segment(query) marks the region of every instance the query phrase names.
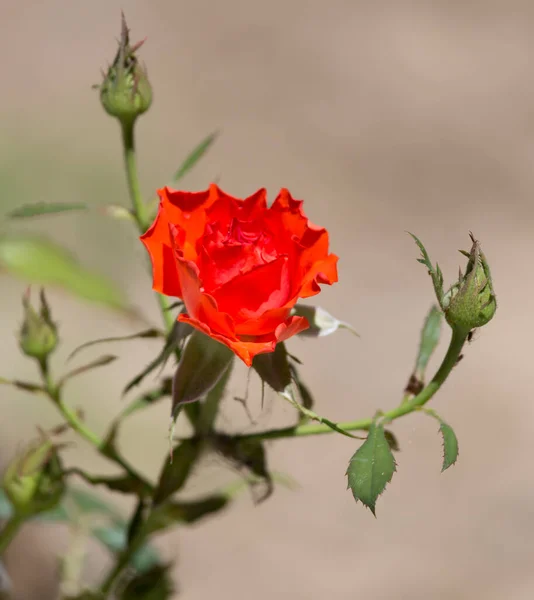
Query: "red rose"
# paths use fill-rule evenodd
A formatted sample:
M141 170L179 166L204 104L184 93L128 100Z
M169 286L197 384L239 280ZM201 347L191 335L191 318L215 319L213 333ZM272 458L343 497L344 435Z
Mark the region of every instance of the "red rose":
M328 253L328 231L310 223L302 211L302 201L294 200L286 189L282 189L271 207L267 207L265 188L244 200L233 198L212 184L208 190L196 193L176 191L166 187L158 191L160 202L158 214L153 224L141 238L150 255L153 269L153 289L166 295L182 298L187 312L177 318L230 347L249 367L255 355L274 351L276 344L307 328L309 322L303 317L289 315L299 297L304 298L320 293L319 283L331 284L337 281L337 256Z

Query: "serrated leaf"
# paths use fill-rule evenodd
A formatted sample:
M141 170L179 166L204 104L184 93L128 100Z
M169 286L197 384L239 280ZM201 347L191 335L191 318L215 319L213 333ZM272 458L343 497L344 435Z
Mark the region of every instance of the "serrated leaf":
M377 499L383 492L386 486L391 480L396 468L396 464L382 425L374 422L370 428L367 438L351 459L347 470L348 484L356 501L361 501L376 517L375 508Z
M74 369L63 376L58 383L58 387L61 387L68 380L79 375L99 367L106 366L112 362L114 362L118 357L114 355L104 355L87 364Z
M27 235L19 236L9 235L0 238L0 269L5 271L30 283L59 286L75 296L116 309L132 313L123 293L113 283L81 266L68 252L59 246L49 241Z
M173 176L173 182L176 182L183 178L196 164L200 159L209 149L217 137L219 133L216 131L207 136L205 139L200 142L186 158Z
M329 335L340 329L346 329L350 331L354 334L359 337L359 335L351 325L339 320L320 307L310 306L302 304L296 304L291 313L292 314L306 318L310 326L297 335L304 337L321 337Z
M440 430L443 440L443 459L442 472L449 468L451 466L456 463L459 452L459 447L458 440L454 431L447 423L440 421Z
M172 450L173 459L171 463L168 459L166 459L159 477L157 487L153 499L154 506L161 504L184 486L191 473L194 466L201 453L202 448L200 440L192 439L183 441Z
M155 328L151 328L137 333L125 336L118 336L98 339L89 341L77 347L69 356L67 360L70 360L82 350L95 345L103 343L108 343L133 340L138 339L146 339L164 337L163 331Z
M148 518L143 528L144 534L149 535L181 523L192 524L203 518L219 511L226 507L229 500L228 496L220 495L212 495L199 500L185 502L167 502L153 509Z
M426 369L431 356L439 342L441 330L442 312L437 306L433 306L427 316L421 333L421 337L415 370L415 374L419 381L423 381Z
M17 207L6 215L9 219L15 219L32 217L58 214L80 210L84 210L88 208L87 204L79 203L49 203L39 202L41 203L28 204Z
M233 352L226 346L196 330L190 337L182 354L173 379L172 402L172 415L175 419L178 409L184 404L195 402L206 396L222 377L229 367L234 357Z

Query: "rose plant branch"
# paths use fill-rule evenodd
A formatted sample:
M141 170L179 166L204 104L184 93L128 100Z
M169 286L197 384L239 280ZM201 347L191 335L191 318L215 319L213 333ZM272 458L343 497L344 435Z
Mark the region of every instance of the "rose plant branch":
M428 402L437 392L448 377L457 363L468 335L453 330L449 346L442 363L430 383L418 394L404 401L397 407L387 412L381 414L381 418L385 424L392 422L397 419L418 410ZM332 428L323 424L306 424L297 426L282 428L235 436L236 438L244 440L268 440L326 434L334 432ZM357 431L367 431L376 419L368 418L337 423L338 427L346 432Z
M419 411L438 421L443 442L443 471L455 463L458 456L458 441L452 427L427 405L449 377L473 331L493 319L497 305L488 261L473 233L464 271L447 290L442 272L417 237L413 237L422 254L419 259L430 275L437 302L425 319L415 365L399 405L386 412L378 411L370 418L334 423L314 411L315 398L301 377L301 362L285 348L291 337L321 338L342 329L354 330L322 309L302 302L338 282L337 255L330 252L329 231L308 221L302 202L283 187L271 204L263 187L245 199L233 197L213 183L206 190L194 192L164 187L158 190L158 206L143 200L136 163L135 128L137 120L151 106L152 88L136 53L142 43L131 45L124 17L117 55L98 86L102 107L120 123L124 163L131 208L114 206L106 215L127 219L135 225L150 260L152 284L165 326L165 334L156 329L84 343L77 351L99 343L165 337L165 343L146 367L125 386L125 394L173 357L177 360L173 377L165 376L120 411L104 437L96 434L64 400L64 386L70 378L110 363L117 357L107 354L56 379L52 375L49 358L58 344L58 334L43 290L37 311L30 303L29 290L23 297L24 318L19 337L20 350L38 364L42 383L0 378L0 383L49 398L65 421L56 429L43 433L16 456L6 470L0 492L0 518L7 522L0 532L0 555L25 521L43 516L75 524L63 503L75 496L69 478L78 476L87 484L134 496L137 504L128 520L92 498L82 511L108 517L108 529L94 528L88 520L88 532L111 550L114 560L98 589L84 591L69 600L125 599L147 597L167 600L173 595L169 567L149 544L153 536L178 524L189 525L223 509L243 489L249 489L257 503L269 497L280 478L268 468L266 441L336 432L361 441L349 462L346 475L352 494L375 514L376 502L397 469L394 454L400 448L389 426L403 416ZM230 434L217 430L217 421L234 366L239 359L263 381L296 409L296 425L248 434ZM150 482L116 449L119 428L127 417L171 397L171 428L183 411L192 426L193 435L175 441L170 434L171 456L165 458L155 482ZM242 475L241 482L197 499L184 500L181 493L205 454L218 454ZM75 466L64 468L59 437L70 428L102 455L120 468L119 475L92 475ZM19 208L13 213L17 218L85 209L83 204L40 203ZM443 318L452 330L447 352L434 376L426 382L427 365L438 344ZM212 133L195 148L178 169L173 181L179 181L210 147L216 136ZM86 275L55 249L44 263L59 259L75 278L73 289L78 290ZM117 307L117 298L112 295L109 305ZM353 432L364 431L365 437L353 436Z

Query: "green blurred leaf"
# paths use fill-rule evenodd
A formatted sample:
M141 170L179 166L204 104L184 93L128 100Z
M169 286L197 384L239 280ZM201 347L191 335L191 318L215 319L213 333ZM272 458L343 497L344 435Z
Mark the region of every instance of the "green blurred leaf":
M140 384L145 377L159 366L163 368L172 354L179 350L193 330L190 325L177 321L176 320L164 346L161 351L145 368L142 372L135 377L128 383L123 391L123 396L132 389Z
M0 490L0 520L6 520L10 518L13 512L13 508L4 491L1 487Z
M37 521L48 522L52 522L65 523L71 521L70 516L67 510L62 503L51 510L46 512L40 513L37 517Z
M253 439L241 439L231 436L223 434L213 434L212 441L214 449L227 459L237 468L254 477L247 477L247 482L254 495L256 503L264 502L273 492L273 478L268 469L266 453L263 444L261 440Z
M0 377L0 385L10 385L19 389L33 393L46 394L46 390L40 385L29 382L27 382L16 380L11 380Z
M127 540L127 530L125 526L115 525L107 527L97 527L92 530L91 534L113 554L117 554L121 552L126 548ZM161 562L160 555L154 547L146 543L136 551L131 559L130 564L140 573L146 572Z
M156 491L153 498L154 506L161 504L184 486L192 471L193 467L200 455L202 448L200 440L193 439L183 441L174 448L172 452L172 462L166 457L163 468L160 474Z
M233 352L226 346L198 331L194 331L184 349L173 379L172 404L172 415L174 419L180 407L184 404L195 402L206 396L210 390L214 388L217 383L228 369L234 357Z
M192 152L188 155L174 175L173 182L176 182L183 178L195 165L200 159L209 149L220 133L216 131L210 134L195 147Z
M151 328L134 334L124 336L120 336L104 338L89 341L77 347L69 356L67 360L70 360L82 350L95 345L103 343L126 341L138 339L146 339L164 337L162 330Z
M72 501L76 508L77 512L84 514L98 514L109 518L116 523L124 523L124 519L118 510L112 505L104 500L96 494L88 490L77 488L69 487L68 493L68 498Z
M74 259L72 255L56 244L42 239L28 236L10 236L0 237L0 269L10 274L31 283L38 283L44 285L56 285L81 298L123 311L131 312L122 293L114 284L103 277L84 268Z
M297 334L303 337L321 337L329 335L340 329L346 329L350 331L354 334L359 337L359 335L351 325L337 319L320 307L311 306L297 303L290 314L305 317L308 321L310 327Z
M181 523L191 524L196 522L207 516L220 511L228 504L229 498L224 495L212 495L200 500L185 502L167 502L158 506L153 509L143 527L144 535L149 535L171 527Z
M94 360L87 364L74 369L62 376L57 385L59 389L68 380L79 375L99 367L106 366L112 362L114 362L118 357L114 355L104 355Z
M119 220L126 220L130 221L135 222L134 216L131 210L123 206L117 205L107 205L105 206L99 207L102 214Z
M440 430L443 440L443 459L442 472L449 468L451 466L456 463L459 452L459 447L458 440L454 431L446 422L440 421Z
M127 494L133 494L139 496L146 496L151 493L151 489L147 484L131 474L127 474L115 476L94 476L89 474L78 468L71 468L68 473L75 473L88 483L94 486L102 485L112 491Z
M392 431L388 430L384 430L384 434L389 446L391 450L395 452L399 452L400 450L400 446L398 442L397 438Z
M415 374L419 381L423 382L426 369L430 358L437 346L440 338L442 317L442 312L437 306L433 306L427 316L421 334L421 339L416 363Z
M80 210L84 210L88 208L87 204L79 203L45 203L42 202L38 203L23 205L14 209L5 216L11 219L24 218L48 215L52 215Z
M119 600L167 600L171 598L174 592L174 586L169 571L171 565L154 565L151 569L131 579L119 595Z
M351 459L347 470L348 486L351 490L356 501L360 500L376 516L375 510L376 500L391 480L397 467L382 425L373 423L370 428L366 440L356 452Z

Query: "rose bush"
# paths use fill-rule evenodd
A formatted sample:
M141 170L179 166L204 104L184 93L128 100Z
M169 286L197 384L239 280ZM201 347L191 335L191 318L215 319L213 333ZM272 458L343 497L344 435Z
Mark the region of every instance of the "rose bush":
M293 199L287 189L282 189L272 205L268 208L265 188L243 200L229 196L213 183L208 190L194 193L173 190L167 187L159 190L160 204L155 221L141 238L150 255L153 271L153 289L166 295L181 298L186 310L178 318L229 347L250 367L255 355L274 351L276 344L307 328L309 322L303 317L291 315L291 311L298 299L313 296L320 291L320 283L331 284L337 281L337 256L328 252L328 230L311 224L302 210L302 201Z

